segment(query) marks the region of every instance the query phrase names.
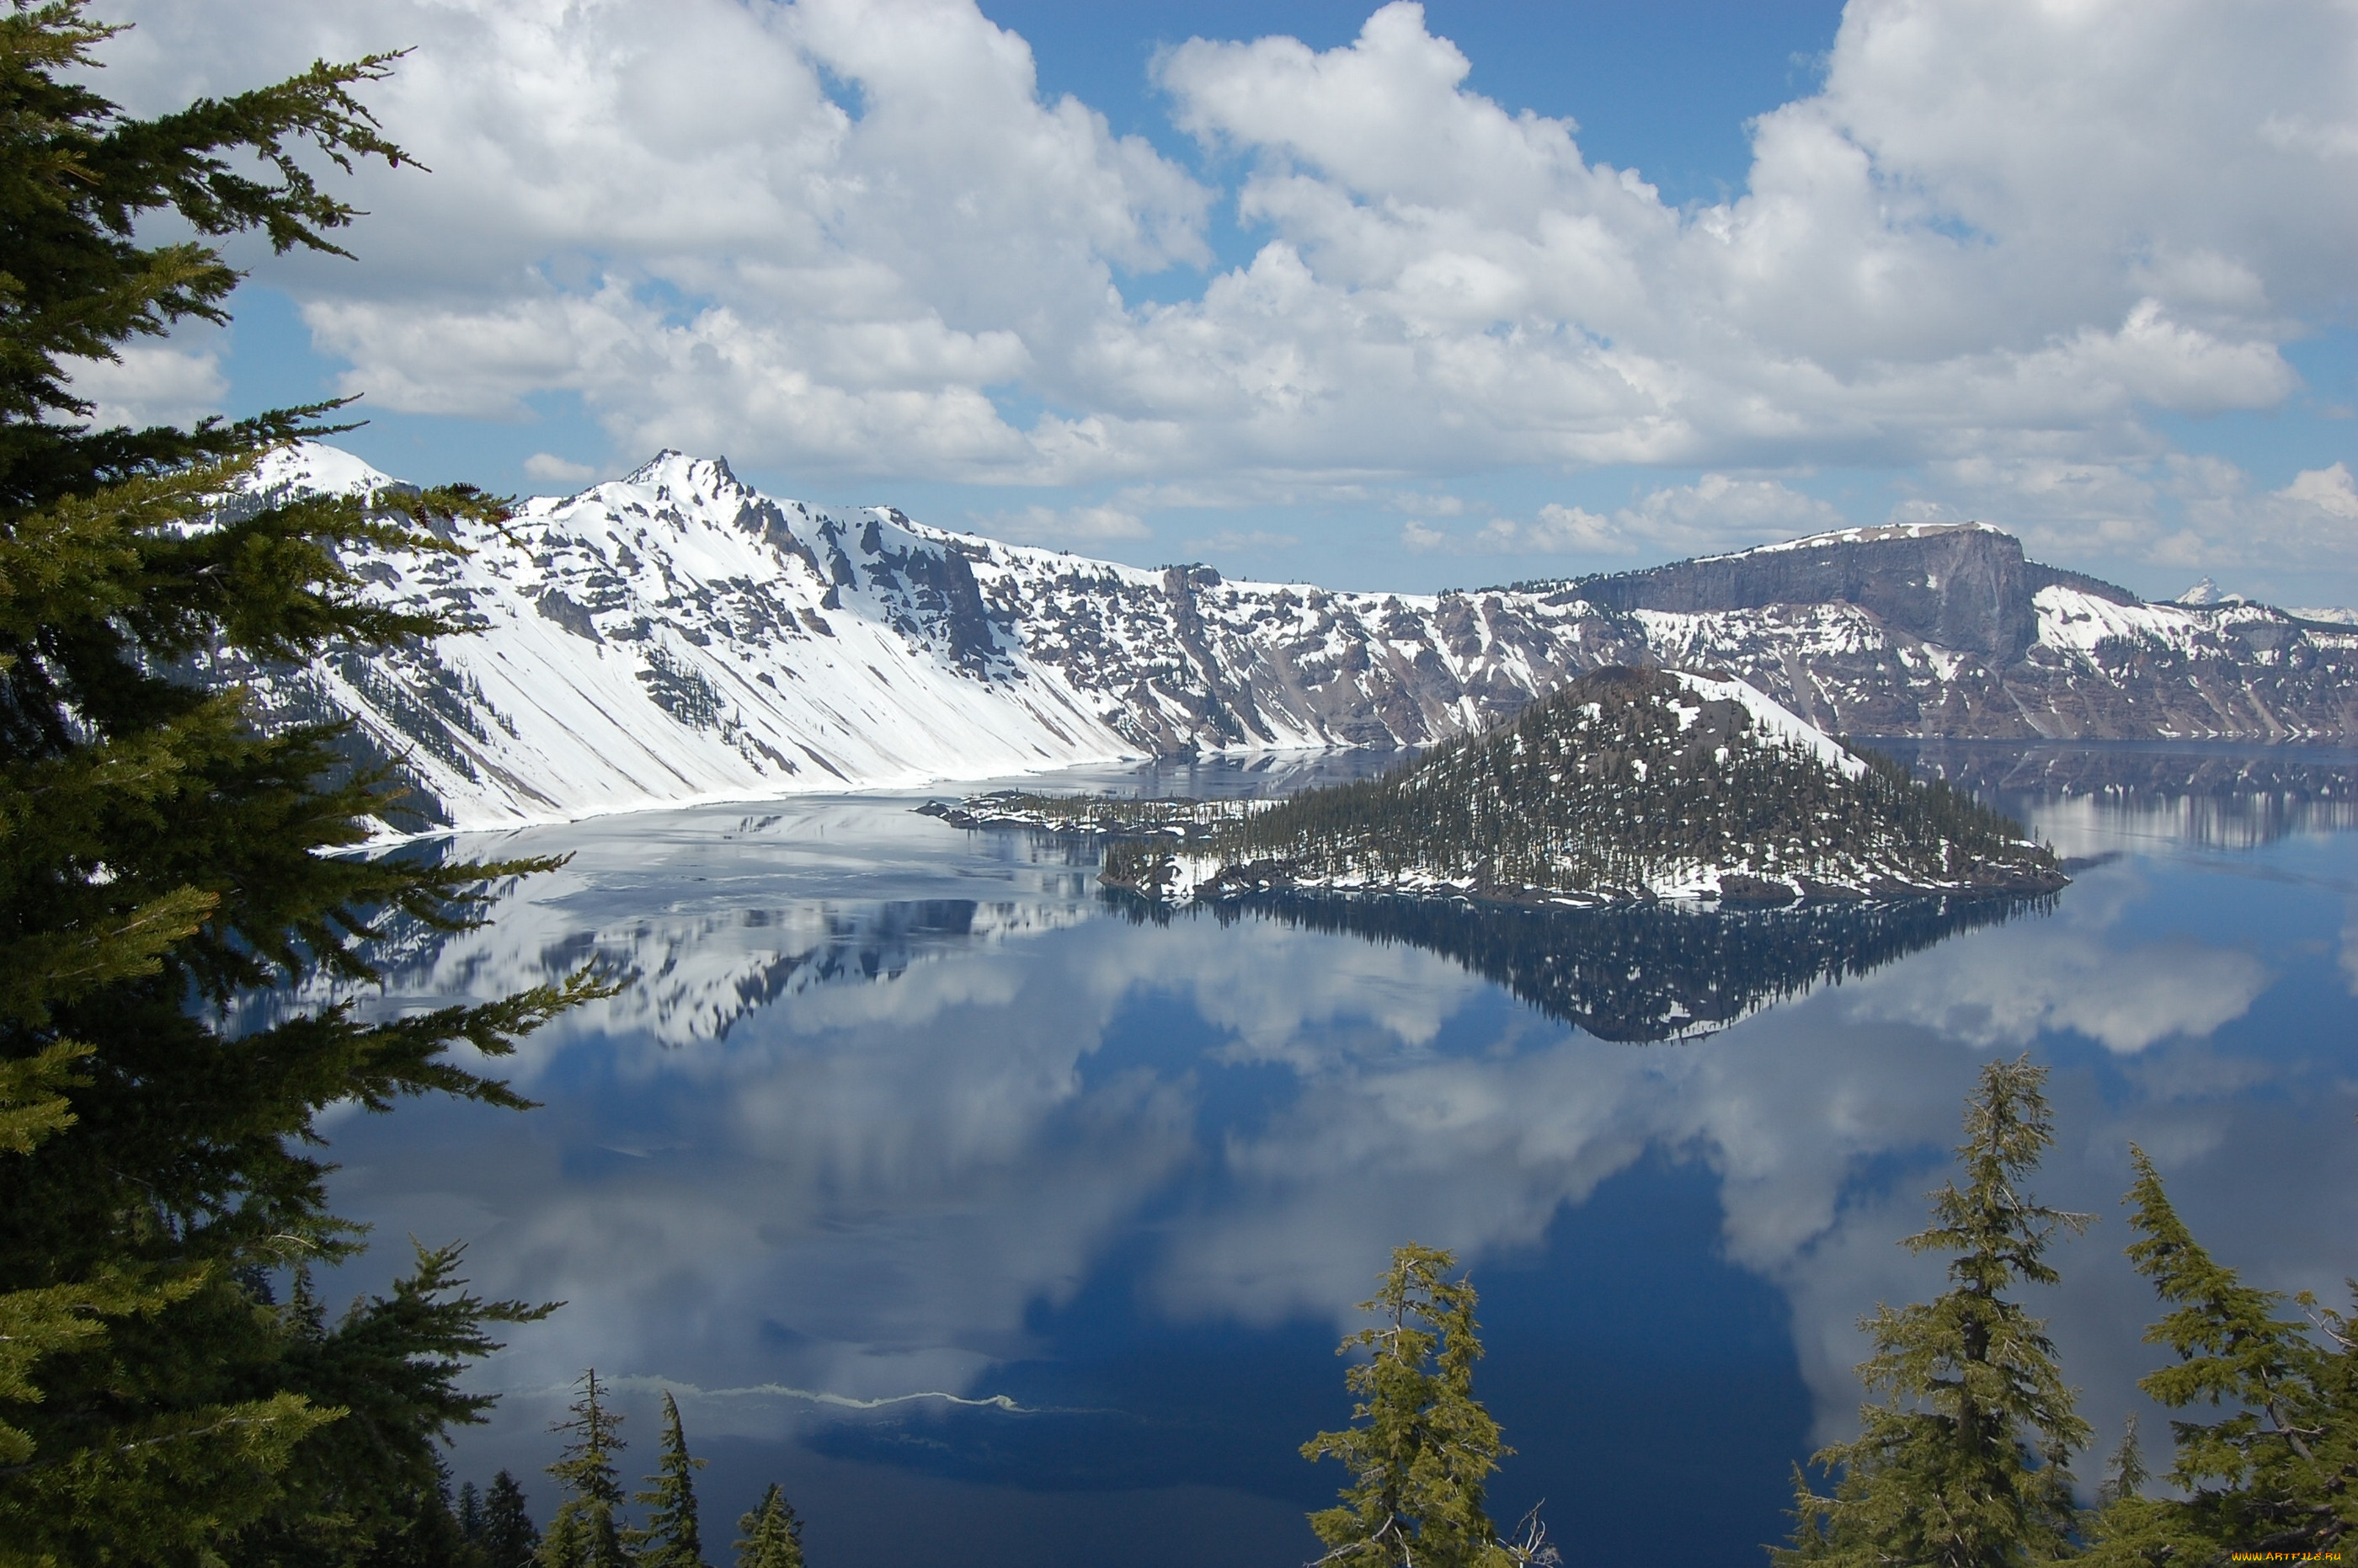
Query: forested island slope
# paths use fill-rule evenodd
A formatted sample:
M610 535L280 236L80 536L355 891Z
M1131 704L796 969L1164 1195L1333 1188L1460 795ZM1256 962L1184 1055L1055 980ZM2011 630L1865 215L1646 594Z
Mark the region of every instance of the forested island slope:
M1616 903L1672 896L1752 903L1966 891L2041 892L2066 881L2052 852L2025 839L2017 825L1943 784L1918 784L1901 766L1846 749L1743 684L1656 669L1613 667L1578 677L1508 725L1436 750L1379 778L1310 792L1221 825L1195 842L1162 838L1118 839L1107 848L1105 881L1152 898L1179 903L1286 887L1455 895L1509 902Z

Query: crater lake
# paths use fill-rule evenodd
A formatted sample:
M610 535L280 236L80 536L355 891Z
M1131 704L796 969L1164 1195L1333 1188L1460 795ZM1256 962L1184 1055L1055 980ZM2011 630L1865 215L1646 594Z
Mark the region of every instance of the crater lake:
M1495 1518L1540 1506L1569 1563L1759 1564L1788 1531L1792 1465L1854 1429L1863 1314L1937 1292L1942 1265L1896 1245L1923 1225L1981 1064L2026 1052L2050 1069L2058 1134L2037 1192L2098 1221L2055 1253L2062 1284L2031 1292L2099 1438L2078 1469L2085 1494L2133 1411L2158 1444L2167 1419L2136 1393L2153 1299L2122 1255L2131 1141L2151 1154L2196 1232L2254 1284L2341 1301L2358 1254L2358 758L2266 747L1926 745L1905 754L2013 813L2071 860L2072 885L2038 900L1552 913L1316 899L1154 914L1100 890L1089 840L950 827L915 812L927 795L871 794L655 812L410 846L406 854L570 855L563 869L503 886L481 930L394 933L379 951L387 984L351 994L364 1012L418 1011L605 965L633 983L530 1037L504 1070L541 1108L521 1114L438 1100L326 1118L339 1210L374 1227L373 1249L322 1281L331 1302L385 1285L419 1240L465 1239L476 1292L566 1303L471 1375L501 1404L449 1456L458 1481L513 1470L545 1522L557 1419L590 1366L626 1411L624 1476L653 1468L661 1394L674 1393L698 1455L708 1556L772 1479L803 1515L814 1568L920 1563L1298 1565L1320 1550L1304 1520L1344 1480L1297 1450L1351 1414L1336 1347L1399 1242L1452 1248L1481 1292L1480 1394L1515 1450L1492 1482ZM1198 795L1284 792L1389 760L1333 753L1031 777L1024 788Z

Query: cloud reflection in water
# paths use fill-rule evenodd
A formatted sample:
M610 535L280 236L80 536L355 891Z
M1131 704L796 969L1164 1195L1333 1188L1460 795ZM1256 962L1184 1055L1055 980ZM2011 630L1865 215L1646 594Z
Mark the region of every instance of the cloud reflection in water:
M1710 1527L1765 1540L1789 1452L1849 1420L1860 1313L1937 1287L1937 1269L1891 1245L1918 1226L1979 1061L2028 1046L2053 1063L2063 1135L2047 1195L2110 1217L2133 1135L2161 1158L2186 1206L2265 1283L2329 1286L2350 1268L2351 1061L2340 899L2268 889L2279 932L2254 935L2204 870L2127 860L2092 871L2047 914L1973 930L1756 1013L1805 976L1725 997L1732 1028L1689 1044L1625 1044L1551 1020L1471 972L1496 937L1386 942L1268 917L1141 925L1114 915L1064 851L949 833L892 802L816 803L759 816L707 812L525 835L495 852L578 848L572 866L514 891L490 928L406 953L381 1003L395 1008L531 983L597 952L643 977L634 991L528 1042L516 1076L546 1108L522 1119L432 1104L339 1123L340 1201L388 1233L471 1237L477 1288L571 1303L493 1362L486 1380L516 1391L460 1470L544 1463L538 1428L579 1366L687 1390L691 1430L778 1468L821 1454L1049 1493L1169 1481L1294 1505L1328 1483L1290 1458L1290 1444L1343 1415L1329 1346L1393 1243L1410 1237L1459 1249L1517 1339L1494 1338L1489 1378L1526 1453L1498 1494L1642 1514L1680 1472L1669 1456L1623 1455L1618 1471L1562 1473L1564 1429L1626 1419L1577 1402L1604 1350L1570 1306L1666 1269L1756 1324L1752 1373L1794 1406L1725 1462L1760 1468L1760 1519ZM2100 1423L2126 1408L2145 1308L2111 1219L2067 1255L2056 1326ZM1671 1366L1706 1353L1633 1304L1624 1357ZM1073 1413L842 1408L925 1392ZM1632 958L1644 995L1693 997L1694 982ZM1568 1215L1606 1227L1628 1217L1612 1243L1566 1241ZM2350 865L2347 838L2278 849ZM1518 1388L1517 1357L1572 1381ZM1718 1210L1690 1236L1670 1216L1698 1202ZM1277 1536L1269 1561L1298 1561L1300 1541Z

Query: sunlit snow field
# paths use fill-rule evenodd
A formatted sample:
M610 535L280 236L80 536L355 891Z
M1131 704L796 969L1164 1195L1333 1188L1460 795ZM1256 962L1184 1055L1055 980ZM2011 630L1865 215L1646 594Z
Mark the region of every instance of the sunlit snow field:
M527 1041L512 1076L543 1108L522 1116L432 1101L330 1118L341 1209L376 1225L376 1249L331 1288L371 1288L420 1239L467 1238L478 1291L568 1303L479 1371L503 1402L452 1454L460 1480L514 1468L545 1518L554 1419L584 1366L612 1379L631 1413L626 1473L650 1462L659 1392L676 1391L704 1472L708 1541L775 1477L806 1518L813 1564L1300 1563L1316 1550L1301 1515L1330 1499L1340 1475L1302 1462L1298 1444L1348 1415L1334 1345L1396 1242L1453 1247L1481 1287L1488 1353L1477 1385L1518 1452L1496 1480L1493 1512L1510 1517L1541 1499L1571 1563L1755 1563L1783 1526L1790 1464L1851 1422L1861 1313L1938 1289L1939 1266L1892 1245L1920 1223L1979 1064L2026 1050L2050 1066L2060 1133L2041 1195L2101 1217L2040 1301L2106 1449L2135 1403L2149 1299L2121 1257L2129 1141L2148 1150L2197 1230L2258 1284L2335 1293L2358 1260L2358 836L2349 832L2350 757L2317 759L2322 802L2220 793L2005 796L2082 868L2061 896L1680 1043L1619 1044L1558 1022L1438 952L1258 917L1136 922L1098 892L1090 854L1020 833L965 833L913 813L924 795L863 795L633 816L460 841L462 854L572 853L570 865L511 890L487 931L396 949L383 1008L502 993L599 957L636 976L633 989ZM1354 765L1333 756L1303 763L1068 776L1052 786L1176 792L1283 788Z

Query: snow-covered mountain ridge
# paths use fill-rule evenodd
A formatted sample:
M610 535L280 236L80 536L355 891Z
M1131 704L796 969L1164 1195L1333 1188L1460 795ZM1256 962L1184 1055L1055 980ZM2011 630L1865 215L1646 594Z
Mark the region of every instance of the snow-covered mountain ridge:
M930 528L889 507L832 511L757 494L719 461L665 452L625 479L522 504L503 525L460 527L464 557L376 557L352 563L375 596L446 614L475 633L384 654L332 654L302 670L240 671L275 717L352 717L363 749L393 760L419 791L420 826L496 827L654 805L990 777L1073 764L1197 751L1416 745L1494 724L1579 673L1609 664L1660 664L1739 677L1823 729L1866 734L2344 736L2352 731L2358 636L2255 606L2141 605L2117 590L2027 563L2011 536L1979 526L1858 531L1617 578L1416 597L1227 580L1203 566L1146 570ZM242 505L307 489L364 494L397 482L336 449L308 443L268 459Z
M365 748L395 762L419 793L426 824L482 828L662 804L975 778L1184 751L1412 744L1493 722L1578 669L1640 650L1595 641L1605 629L1575 610L1325 591L1275 584L1228 584L1203 568L1144 570L931 529L888 507L837 513L762 496L738 481L724 462L664 453L630 476L568 498L530 500L499 527L460 527L466 556L376 557L352 563L376 597L450 618L473 634L372 656L340 654L298 671L222 671L252 682L275 718L352 717ZM397 483L335 449L308 445L271 458L250 487L258 503L308 488L365 494Z

